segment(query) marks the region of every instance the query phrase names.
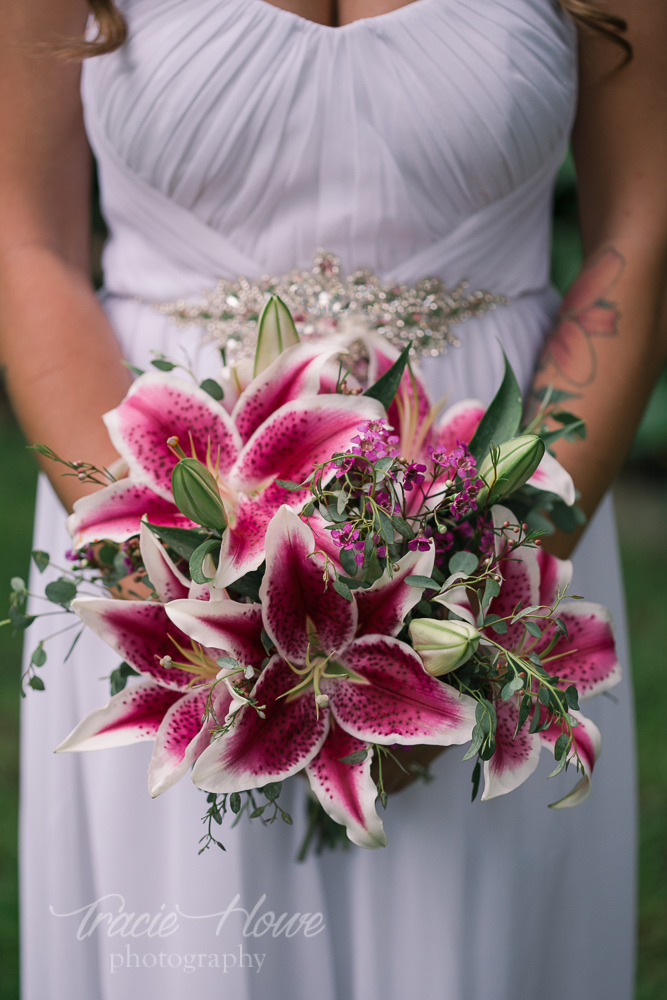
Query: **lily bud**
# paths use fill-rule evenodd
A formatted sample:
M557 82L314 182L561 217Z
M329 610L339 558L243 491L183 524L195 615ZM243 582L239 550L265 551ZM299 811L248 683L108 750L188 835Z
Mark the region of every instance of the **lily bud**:
M172 489L175 502L180 511L197 524L213 529L222 530L228 525L225 511L215 478L203 464L194 458L185 458L178 462L172 473Z
M420 656L427 672L433 676L439 676L456 669L468 660L477 650L481 635L474 626L464 621L445 621L425 618L413 620L408 627L414 649Z
M491 485L482 487L476 499L479 506L483 505L489 497L492 503L510 494L527 482L539 465L546 450L544 442L537 435L525 434L508 441L499 446L495 473L496 485L492 485L494 480L494 465L489 455L479 470L479 476Z
M283 351L299 343L300 339L290 312L284 302L277 295L271 294L267 301L258 322L257 342L254 366L254 375L257 376L276 360Z

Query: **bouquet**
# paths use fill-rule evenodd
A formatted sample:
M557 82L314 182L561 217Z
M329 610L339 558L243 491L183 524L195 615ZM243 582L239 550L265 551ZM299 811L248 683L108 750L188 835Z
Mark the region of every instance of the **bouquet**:
M154 740L147 782L151 796L161 795L191 770L194 783L208 794L202 850L219 841L214 833L226 813L270 822L292 819L280 804L281 782L302 772L310 786L308 842L333 845L342 839L370 849L387 844L378 806L388 806L382 767L389 760L428 779L427 769L401 762L405 747L467 745L463 760L473 760L473 800L483 779L482 801L508 793L530 777L544 748L554 755L553 775L570 767L579 778L557 808L575 805L587 796L600 746L600 731L579 710L580 701L607 690L621 679L608 610L568 593L573 566L544 552L541 538L556 525L571 529L581 521L572 480L548 450L559 436L584 436L583 423L563 408L564 395L548 389L532 422L522 427L522 396L510 366L490 407L471 399L447 408L430 402L407 346L401 353L372 331L302 341L282 300L271 294L260 319L254 362L240 361L201 383L160 355L104 421L121 459L111 471L66 461L67 473L103 487L77 503L68 524L72 535L71 568L46 585L45 597L107 642L123 661L111 675L111 701L82 720L57 749L78 752ZM20 629L31 624L25 583L13 580L9 620ZM39 691L47 650L40 641L23 679ZM50 566L48 553L32 553L40 571ZM63 462L43 445L40 452Z

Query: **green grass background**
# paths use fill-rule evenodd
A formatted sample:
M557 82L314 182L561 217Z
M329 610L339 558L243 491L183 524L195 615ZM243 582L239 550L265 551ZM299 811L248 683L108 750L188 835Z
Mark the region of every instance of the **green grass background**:
M667 995L667 725L667 690L662 684L667 638L667 376L663 376L656 390L634 447L632 459L617 486L617 506L626 585L636 690L640 777L640 904L637 1000L663 1000ZM0 1000L19 1000L18 963L17 818L19 685L21 638L2 627L0 637ZM35 477L34 463L8 410L0 405L0 618L4 617L10 577L28 572ZM572 163L566 160L560 176L556 194L552 274L556 284L562 291L575 276L581 259L576 220L576 193Z

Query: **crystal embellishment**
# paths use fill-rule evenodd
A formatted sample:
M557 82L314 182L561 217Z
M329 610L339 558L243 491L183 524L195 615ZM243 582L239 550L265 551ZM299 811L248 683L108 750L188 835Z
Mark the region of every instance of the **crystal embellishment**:
M413 354L433 357L460 343L451 329L466 319L483 314L499 305L507 305L507 298L484 291L468 292L466 280L449 289L440 279L428 277L411 286L383 281L369 271L359 270L347 277L341 276L340 260L331 253L318 249L312 270L295 270L281 277L266 276L255 282L242 277L236 281L221 280L200 302L177 301L172 303L155 303L155 309L182 325L198 325L204 328L203 341L216 343L224 351L227 363L254 356L258 318L270 292L279 296L290 309L301 339L314 339L338 333L349 334L376 331L401 350L410 343Z

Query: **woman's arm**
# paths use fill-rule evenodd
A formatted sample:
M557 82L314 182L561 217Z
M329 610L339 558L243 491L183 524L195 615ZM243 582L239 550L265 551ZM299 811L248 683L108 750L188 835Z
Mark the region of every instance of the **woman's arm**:
M627 19L635 59L626 67L617 69L620 58L616 47L592 35L583 35L580 44L580 100L573 139L585 260L582 272L564 300L556 327L545 347L535 381L535 390L550 384L577 397L567 406L586 420L588 433L585 442L556 444L557 457L573 476L586 515L592 514L623 463L651 391L667 356L667 63L663 55L667 31L667 6L663 0L614 0L604 8ZM568 556L578 537L560 533L544 543L557 555Z
M580 38L580 97L574 140L585 260L583 270L564 301L558 321L545 347L533 387L537 391L551 384L576 396L567 406L586 420L588 431L585 442L558 442L557 457L570 472L581 494L581 505L590 517L623 463L651 391L667 357L667 64L663 51L667 33L667 5L664 0L614 0L604 8L628 19L635 60L613 74L619 60L618 49L607 41L587 34ZM395 793L415 781L388 760L383 765L386 791ZM415 747L399 757L404 764L428 765L441 751L440 747ZM559 532L544 542L557 556L568 557L578 536Z
M38 52L39 44L82 34L88 11L85 0L7 0L3 7L3 34L0 43L0 118L2 125L0 157L0 358L12 403L28 440L46 442L64 457L107 465L116 457L100 417L120 401L131 379L122 364L119 347L89 281L89 235L90 155L83 127L79 90L80 66ZM91 488L60 475L60 469L49 462L45 468L66 508Z

